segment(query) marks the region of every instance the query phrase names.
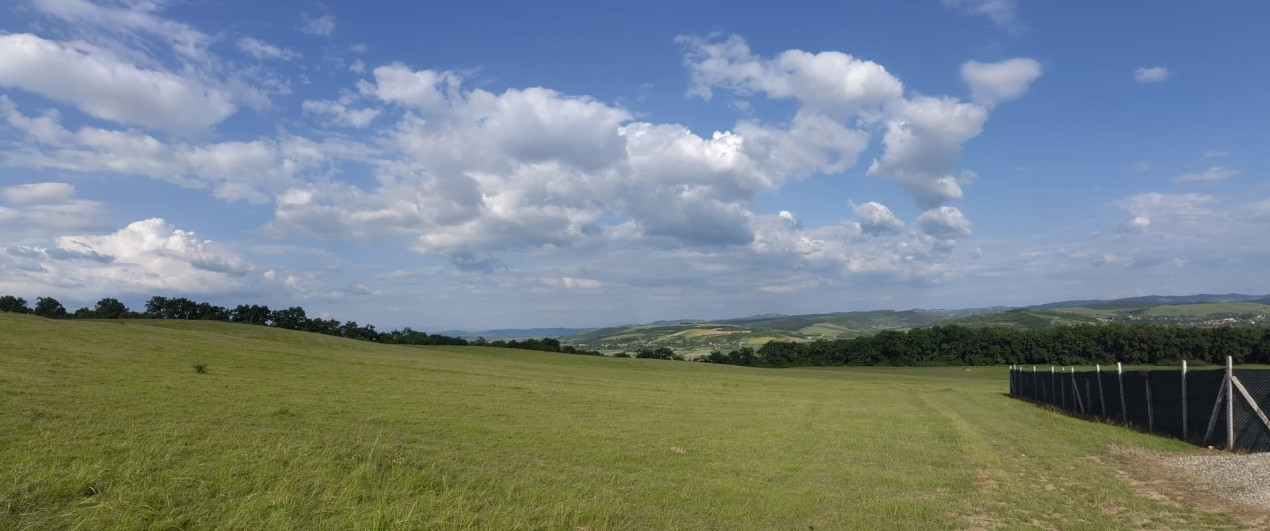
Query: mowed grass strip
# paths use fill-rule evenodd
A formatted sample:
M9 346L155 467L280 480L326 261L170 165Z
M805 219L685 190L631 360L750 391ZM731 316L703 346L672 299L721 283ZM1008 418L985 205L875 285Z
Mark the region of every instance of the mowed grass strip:
M380 345L247 325L169 321L59 321L0 314L0 528L205 528L790 529L1015 527L1218 527L1232 525L1226 518L1142 497L1121 480L1109 444L1186 452L1185 444L1064 416L1003 396L1007 373L1001 368L883 368L770 370L655 360L601 358L474 347L423 348Z

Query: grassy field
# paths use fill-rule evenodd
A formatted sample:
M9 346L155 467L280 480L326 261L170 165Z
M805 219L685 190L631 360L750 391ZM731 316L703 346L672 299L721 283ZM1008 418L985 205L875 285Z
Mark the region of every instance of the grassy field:
M669 361L603 358L472 347L420 348L386 346L246 325L168 321L54 321L0 313L0 528L200 528L781 529L1027 527L1222 527L1232 521L1139 493L1124 478L1125 463L1113 447L1192 452L1185 444L1060 415L1005 396L1005 368L887 368L770 370Z

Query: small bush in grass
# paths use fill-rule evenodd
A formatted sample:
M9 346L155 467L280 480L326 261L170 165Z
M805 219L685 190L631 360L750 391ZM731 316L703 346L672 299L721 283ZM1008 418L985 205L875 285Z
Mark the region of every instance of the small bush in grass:
M205 363L198 363L193 366L196 373L201 374L208 374L208 365Z

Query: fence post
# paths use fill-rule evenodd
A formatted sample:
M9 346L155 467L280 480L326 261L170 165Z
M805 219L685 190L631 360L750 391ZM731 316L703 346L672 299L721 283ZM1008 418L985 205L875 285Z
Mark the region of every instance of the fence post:
M1031 397L1035 400L1039 400L1039 392L1037 372L1037 368L1034 364L1032 367L1032 392L1033 396Z
M1099 392L1100 402L1100 413L1102 417L1106 418L1107 415L1105 407L1104 391L1102 382L1101 377L1101 372L1100 365L1096 365L1096 375Z
M1056 378L1055 371L1055 367L1051 365L1051 382L1049 387L1050 393L1050 403L1057 405L1058 401L1055 399L1057 398L1055 392L1056 392L1055 379Z
M1231 356L1227 356L1226 359L1227 364L1226 377L1228 385L1226 387L1226 398L1227 448L1228 451L1233 450L1234 440L1233 409L1233 393L1234 389L1233 370L1233 360Z
M1122 417L1122 422L1127 423L1127 412L1123 384L1123 371L1121 362L1117 362L1117 376L1119 388L1119 393Z
M1187 361L1182 359L1181 385L1182 417L1182 439L1187 440L1189 435L1188 426L1188 415L1187 392L1187 385L1186 381L1187 375Z
M1148 432L1154 432L1154 417L1152 391L1151 386L1150 371L1143 372L1146 391L1146 399L1148 414Z

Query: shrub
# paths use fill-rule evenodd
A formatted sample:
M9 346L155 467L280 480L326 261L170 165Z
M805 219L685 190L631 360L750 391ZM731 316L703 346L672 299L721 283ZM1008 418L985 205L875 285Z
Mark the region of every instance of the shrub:
M205 363L196 363L193 367L197 374L208 374L208 365Z

